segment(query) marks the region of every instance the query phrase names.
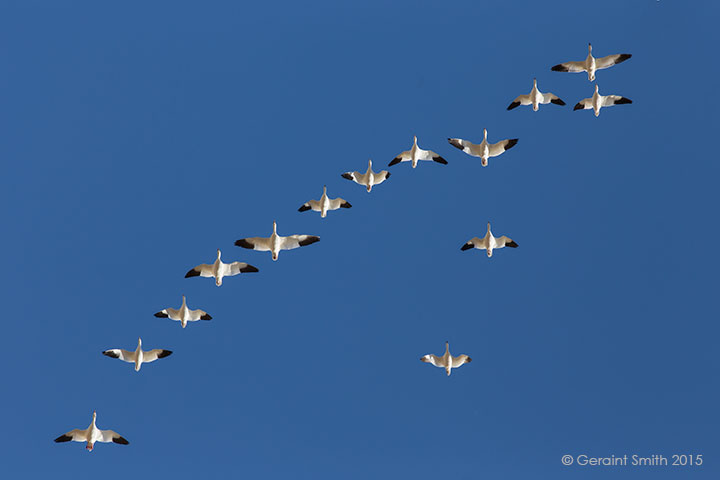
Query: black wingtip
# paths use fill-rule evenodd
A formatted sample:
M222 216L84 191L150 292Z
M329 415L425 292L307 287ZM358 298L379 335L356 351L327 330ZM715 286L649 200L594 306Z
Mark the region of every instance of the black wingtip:
M464 148L460 142L459 143L459 139L449 138L448 137L448 142L453 146L461 150L464 150Z
M233 245L248 249L252 249L255 247L245 239L238 239Z
M435 156L437 157L433 157L433 161L434 161L441 164L446 165L448 164L447 160L440 156Z
M577 110L581 110L584 109L584 105L583 107L582 103L578 103L574 106L573 111Z
M389 172L387 172L386 177L387 180L391 175L391 173Z
M472 362L472 358L471 357L467 357L466 359L466 363L470 363Z
M352 208L352 206L349 202L345 201L339 206L342 208Z
M517 248L518 246L518 244L514 241L510 241L510 242L505 244L506 247Z
M559 64L552 67L551 68L552 71L561 72L566 72L568 71L567 67L566 67L561 64Z
M561 105L563 106L567 104L562 100L558 98L550 100L552 101L550 102L557 105Z
M341 174L342 177L349 180L353 180L353 178L351 174L349 173L345 173Z
M507 145L506 143L505 149L506 151L513 147L518 143L518 139L516 138L514 139L509 139Z
M161 311L154 314L154 316L158 318L168 318L168 314Z
M245 273L255 273L260 271L255 267L251 265L247 265L247 266L240 269L240 272Z
M119 358L119 355L111 350L107 350L109 351L103 351L102 354L111 358Z
M392 166L397 164L401 162L402 159L399 157L395 157L388 165L388 166Z
M507 108L507 110L511 110L519 106L520 104L520 102L512 102Z
M117 444L128 445L129 443L124 437L120 436L112 438L112 441Z
M468 242L462 246L461 249L463 251L469 250L469 249L473 248L473 244L470 242Z
M173 352L169 350L163 350L158 354L158 358L164 358L172 354Z
M54 442L58 443L71 441L72 439L73 438L69 436L64 434L55 439Z
M621 97L620 99L615 102L615 104L631 104L632 102L633 101L625 97Z
M309 237L299 242L300 247L301 246L306 246L317 242L321 240L319 236L307 236Z
M212 316L208 314L206 314L201 316L201 320L208 320L206 321L212 320Z
M185 278L195 277L200 275L200 272L194 269L192 269L186 273Z
M311 210L311 207L309 205L305 204L303 204L298 210L299 212L303 212L306 211Z
M616 64L617 64L625 61L632 57L632 54L621 54L616 62Z

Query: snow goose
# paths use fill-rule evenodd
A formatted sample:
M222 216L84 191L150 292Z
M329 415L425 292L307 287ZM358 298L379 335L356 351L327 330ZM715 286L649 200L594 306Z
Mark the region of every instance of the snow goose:
M310 235L292 235L285 237L277 235L276 223L274 220L273 225L273 232L270 237L252 237L240 239L235 242L235 245L243 248L261 251L270 251L274 261L278 259L279 252L282 250L290 250L309 245L319 241L321 237Z
M496 249L506 247L518 248L518 244L507 236L494 237L491 232L490 224L488 221L486 235L482 238L474 237L463 245L461 248L462 251L468 250L474 248L487 251L487 256L492 258L493 250Z
M125 362L131 363L135 363L135 371L139 371L143 363L149 363L161 358L167 357L172 354L172 351L163 349L155 349L147 351L143 351L141 338L139 338L137 347L135 351L129 351L122 349L111 349L101 352L105 355L112 358L117 358Z
M352 206L350 203L339 197L331 200L327 195L326 190L327 190L325 185L323 188L323 194L319 200L311 200L303 204L298 210L300 212L311 210L320 212L321 218L325 218L328 211L336 210L340 208L351 208Z
M193 322L201 320L205 320L209 321L213 318L203 310L200 309L192 310L187 307L186 298L183 294L182 299L182 304L179 309L166 308L154 314L155 317L162 318L170 318L171 320L180 321L182 328L186 328L187 322Z
M341 176L346 179L351 180L360 185L366 186L368 194L371 191L373 186L382 183L390 177L391 173L385 170L378 172L372 172L372 161L369 160L367 172L363 174L357 171L343 173Z
M188 271L184 278L200 276L203 277L214 277L216 280L216 285L221 287L223 277L234 276L243 273L259 272L257 268L244 262L233 262L228 264L221 262L221 250L217 249L217 259L212 265L208 264L201 264Z
M617 54L596 58L592 54L592 46L589 42L588 47L588 55L584 61L572 61L559 64L552 67L552 71L577 73L582 72L587 72L589 81L594 81L596 71L602 69L608 68L631 58L632 54Z
M54 440L57 443L72 441L79 442L87 442L86 449L90 452L93 450L95 442L107 443L111 442L124 445L130 444L126 439L117 433L111 430L101 430L96 427L96 411L93 412L92 422L88 428L83 430L79 429L72 430L60 436Z
M534 111L538 111L539 107L539 104L546 104L551 103L559 105L565 105L565 102L552 93L542 93L538 90L536 77L533 80L533 87L530 93L526 95L519 95L507 108L507 110L511 110L521 105L532 105Z
M412 162L412 168L416 168L418 161L432 161L446 165L449 163L442 157L433 151L420 149L417 143L417 137L414 135L414 143L410 150L402 152L391 161L388 166L392 166L402 162Z
M625 97L614 95L603 96L599 94L599 87L596 83L595 87L595 91L592 97L583 99L575 105L574 110L593 109L596 117L599 116L601 108L621 104L629 104L633 101Z
M480 144L475 144L463 139L455 138L448 138L448 142L452 145L470 155L481 158L481 166L487 166L489 158L498 156L516 145L519 139L508 139L492 144L488 143L487 138L487 130L483 128L484 138Z
M429 363L437 367L444 368L446 371L448 376L450 376L452 368L457 368L466 363L470 363L472 360L469 356L464 354L454 357L449 353L449 342L446 342L446 353L441 357L431 354L424 355L420 360L424 362Z

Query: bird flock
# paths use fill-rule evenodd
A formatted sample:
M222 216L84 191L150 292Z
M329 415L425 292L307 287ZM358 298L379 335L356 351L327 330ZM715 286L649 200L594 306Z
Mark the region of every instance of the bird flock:
M270 251L273 261L278 260L280 251L295 249L313 244L320 240L319 236L303 234L280 236L277 232L277 223L273 220L273 231L269 237L248 237L237 240L234 245L242 248L260 251ZM216 286L221 287L224 278L241 274L259 272L257 268L244 262L224 263L221 259L221 250L218 248L215 263L198 265L188 271L184 278L197 277L214 278ZM518 144L518 139L507 139L494 143L488 143L487 129L483 129L483 141L478 144L459 138L448 138L448 143L471 156L480 158L482 167L486 167L490 158L497 157ZM611 67L631 58L631 54L615 54L597 58L592 55L592 45L588 43L588 55L584 61L570 61L553 66L550 70L558 72L587 73L589 82L595 81L596 71ZM97 413L93 411L91 424L85 429L74 429L56 438L55 442L85 442L87 451L92 451L96 442L128 445L128 440L112 430L101 430L96 425ZM169 356L174 352L166 349L142 350L142 339L138 338L137 348L133 351L117 348L102 351L103 355L134 364L135 371L139 372L143 363L150 363ZM472 238L462 245L461 251L473 249L485 250L488 257L492 257L494 250L506 247L517 248L518 244L507 236L494 237L488 221L486 236ZM183 294L180 309L164 308L153 316L179 321L183 329L191 322L212 320L212 316L202 309L190 309ZM389 162L388 167L404 162L411 162L412 168L416 168L420 161L431 161L445 165L448 161L434 151L419 148L416 135L411 148L400 153ZM551 103L562 106L567 105L556 94L540 92L537 86L537 79L533 79L533 87L529 94L517 96L506 110L512 110L519 106L532 105L533 111L539 111L539 105ZM596 82L593 95L578 102L573 110L592 109L597 117L603 107L632 103L631 99L616 95L601 96ZM298 212L313 211L320 212L321 218L326 218L327 212L345 208L352 208L351 204L342 198L330 198L327 194L327 187L323 185L323 192L320 200L309 200L299 207ZM383 184L392 174L386 170L376 172L372 170L372 160L368 160L367 172L354 171L342 173L342 177L365 187L369 194L375 185ZM455 357L450 354L449 341L442 356L427 354L421 357L421 361L445 369L449 377L452 369L473 361L466 353Z

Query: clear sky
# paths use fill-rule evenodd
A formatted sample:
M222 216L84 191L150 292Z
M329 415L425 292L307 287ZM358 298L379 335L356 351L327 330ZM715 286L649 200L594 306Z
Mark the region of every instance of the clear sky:
M706 101L717 88L717 3L702 1L498 2L185 2L5 1L0 4L0 209L2 223L3 379L0 399L2 470L20 478L129 477L307 479L428 478L469 479L719 478L718 234L717 106ZM597 74L601 93L627 96L634 104L604 109L598 117L571 107L595 88L586 75L550 72L552 64L585 58L590 41L597 56L631 52L631 60ZM683 454L704 454L703 467L622 468L562 466L561 455ZM415 133L421 146L442 154L450 164L394 165L391 178L370 193L339 176L343 171L364 170L370 157L378 170L411 144ZM281 234L320 234L320 243L279 256L233 247L237 238L270 235L274 219ZM56 444L51 440L70 429L86 427L96 409L99 427L119 431L131 445L100 445L88 455L81 444ZM491 141L519 137L518 145L486 166L448 145L448 136L480 141L485 126ZM245 260L261 272L227 279L219 289L210 278L182 278L190 267L213 261L218 247L226 261ZM147 348L169 348L175 354L134 372L132 366L100 355L107 348L134 349L139 335ZM496 235L509 235L520 245L487 258L483 251L459 251L468 238L482 235L489 220ZM529 92L533 78L569 105L505 110L515 96ZM152 313L180 305L182 295L215 318L186 328ZM297 213L299 205L321 195L323 185L354 205L321 218L314 212ZM426 353L442 354L447 339L454 354L467 353L475 361L447 375L418 359Z

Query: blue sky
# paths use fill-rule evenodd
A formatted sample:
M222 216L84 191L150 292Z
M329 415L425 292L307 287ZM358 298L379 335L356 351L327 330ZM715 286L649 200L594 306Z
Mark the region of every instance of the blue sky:
M4 393L1 398L3 470L24 478L76 478L79 472L100 472L108 479L155 473L171 478L495 478L718 478L718 442L717 267L717 118L703 96L717 87L715 20L720 10L713 2L647 1L592 2L255 2L132 2L120 6L89 2L1 2L0 7L0 213L3 225ZM603 110L599 118L571 107L594 90L586 75L550 72L555 63L583 59L590 41L597 56L628 52L633 59L596 75L601 93L628 96L635 103ZM632 454L703 454L703 467L642 469L562 467L562 454L601 456ZM369 193L339 176L346 170L364 170L370 157L379 168L411 145L415 133L421 146L442 154L450 164L394 165L392 178ZM236 238L269 235L276 219L280 234L320 234L321 243L279 256L233 247ZM88 456L81 444L55 445L51 439L73 428L85 428L95 408L100 428L112 428L130 440L130 446L100 445ZM218 289L210 279L182 278L190 267L213 260L218 247L226 260L248 261L261 272L228 279ZM519 137L519 145L486 166L448 145L447 136L480 141L485 126L491 141ZM132 366L101 356L102 349L134 347L140 335L148 348L168 348L176 353L135 373ZM470 237L483 235L487 221L520 244L489 259L481 251L459 251ZM187 328L151 314L182 299L215 317ZM569 105L504 110L515 97L530 90L533 78ZM468 353L474 361L448 376L419 361L421 354L441 354L448 339L453 353ZM297 213L299 205L321 195L323 185L354 205L322 219L315 212Z

